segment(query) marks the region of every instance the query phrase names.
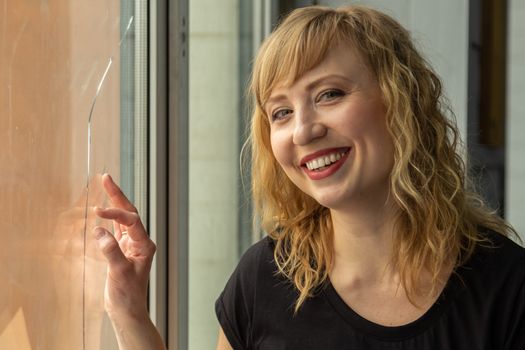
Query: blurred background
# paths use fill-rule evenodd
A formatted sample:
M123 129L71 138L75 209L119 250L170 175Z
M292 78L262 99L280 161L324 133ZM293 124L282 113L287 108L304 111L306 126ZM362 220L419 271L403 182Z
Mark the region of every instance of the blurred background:
M353 3L366 4L392 15L411 31L414 40L441 76L465 143L465 156L476 183L488 202L525 235L525 138L520 135L525 132L525 45L518 34L525 32L525 2L514 0L370 0L366 1L232 0L72 0L0 0L0 232L3 242L0 248L0 274L5 282L0 295L0 349L117 349L113 332L102 305L105 265L93 247L90 232L99 222L86 210L95 205L108 205L100 187L100 174L109 171L136 205L158 247L150 285L150 312L170 349L214 349L218 328L213 305L243 251L262 235L252 221L248 168L240 162L240 152L247 134L250 113L245 92L255 51L279 20L294 8L311 5L341 6Z

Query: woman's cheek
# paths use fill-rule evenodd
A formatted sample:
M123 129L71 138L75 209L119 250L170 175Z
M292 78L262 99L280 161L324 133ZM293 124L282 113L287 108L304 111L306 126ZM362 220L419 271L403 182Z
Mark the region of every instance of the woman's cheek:
M286 149L288 148L286 145L287 143L282 131L276 131L272 133L270 138L272 150L274 156L281 167L285 168L287 162L287 158L290 157L291 151Z

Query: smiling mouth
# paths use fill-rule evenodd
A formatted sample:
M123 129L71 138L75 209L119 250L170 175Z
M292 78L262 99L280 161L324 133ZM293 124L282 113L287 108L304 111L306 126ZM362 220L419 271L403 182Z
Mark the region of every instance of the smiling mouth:
M303 167L306 167L309 171L320 172L326 169L335 163L336 163L348 153L350 149L347 149L343 151L338 151L318 157L314 159L303 164Z

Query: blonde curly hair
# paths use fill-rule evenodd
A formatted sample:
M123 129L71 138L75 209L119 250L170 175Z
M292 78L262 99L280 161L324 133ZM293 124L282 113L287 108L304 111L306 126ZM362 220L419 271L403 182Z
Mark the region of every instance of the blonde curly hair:
M443 95L441 81L423 57L418 53L407 30L386 14L363 6L355 6L336 9L315 6L294 10L262 44L255 61L250 89L254 99L250 138L252 170L252 189L257 218L276 244L274 255L279 271L295 285L299 294L295 307L296 311L327 279L333 256L331 219L329 210L304 193L290 181L275 159L271 149L269 119L263 108L275 85L284 82L293 82L320 63L330 49L340 43L347 43L357 50L377 79L386 109L387 127L394 146L394 164L390 178L390 191L399 209L395 219L392 264L400 273L401 283L411 303L422 291L419 278L423 270L431 274L434 287L440 283L440 273L446 264L461 265L470 257L477 243L484 240L479 231L483 227L507 235L514 232L512 228L485 205L479 196L469 188L458 132L453 116Z

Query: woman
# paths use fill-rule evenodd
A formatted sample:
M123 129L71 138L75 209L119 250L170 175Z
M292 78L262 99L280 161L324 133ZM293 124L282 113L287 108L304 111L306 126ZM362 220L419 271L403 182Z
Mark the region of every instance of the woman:
M467 179L460 154L457 128L446 116L447 111L438 77L415 49L407 31L391 18L372 9L357 6L337 10L318 7L301 8L291 13L261 47L255 63L251 87L256 102L251 128L253 194L260 219L268 236L247 250L215 305L220 326L218 349L525 349L525 251L506 237L515 231L486 207L476 194L467 189ZM99 216L117 221L115 239L106 231L97 228L100 245L109 262L106 305L123 348L162 349L161 342L147 315L145 306L147 278L154 246L148 238L134 209L106 175L102 180L116 208L96 209ZM122 237L122 228L129 233Z

